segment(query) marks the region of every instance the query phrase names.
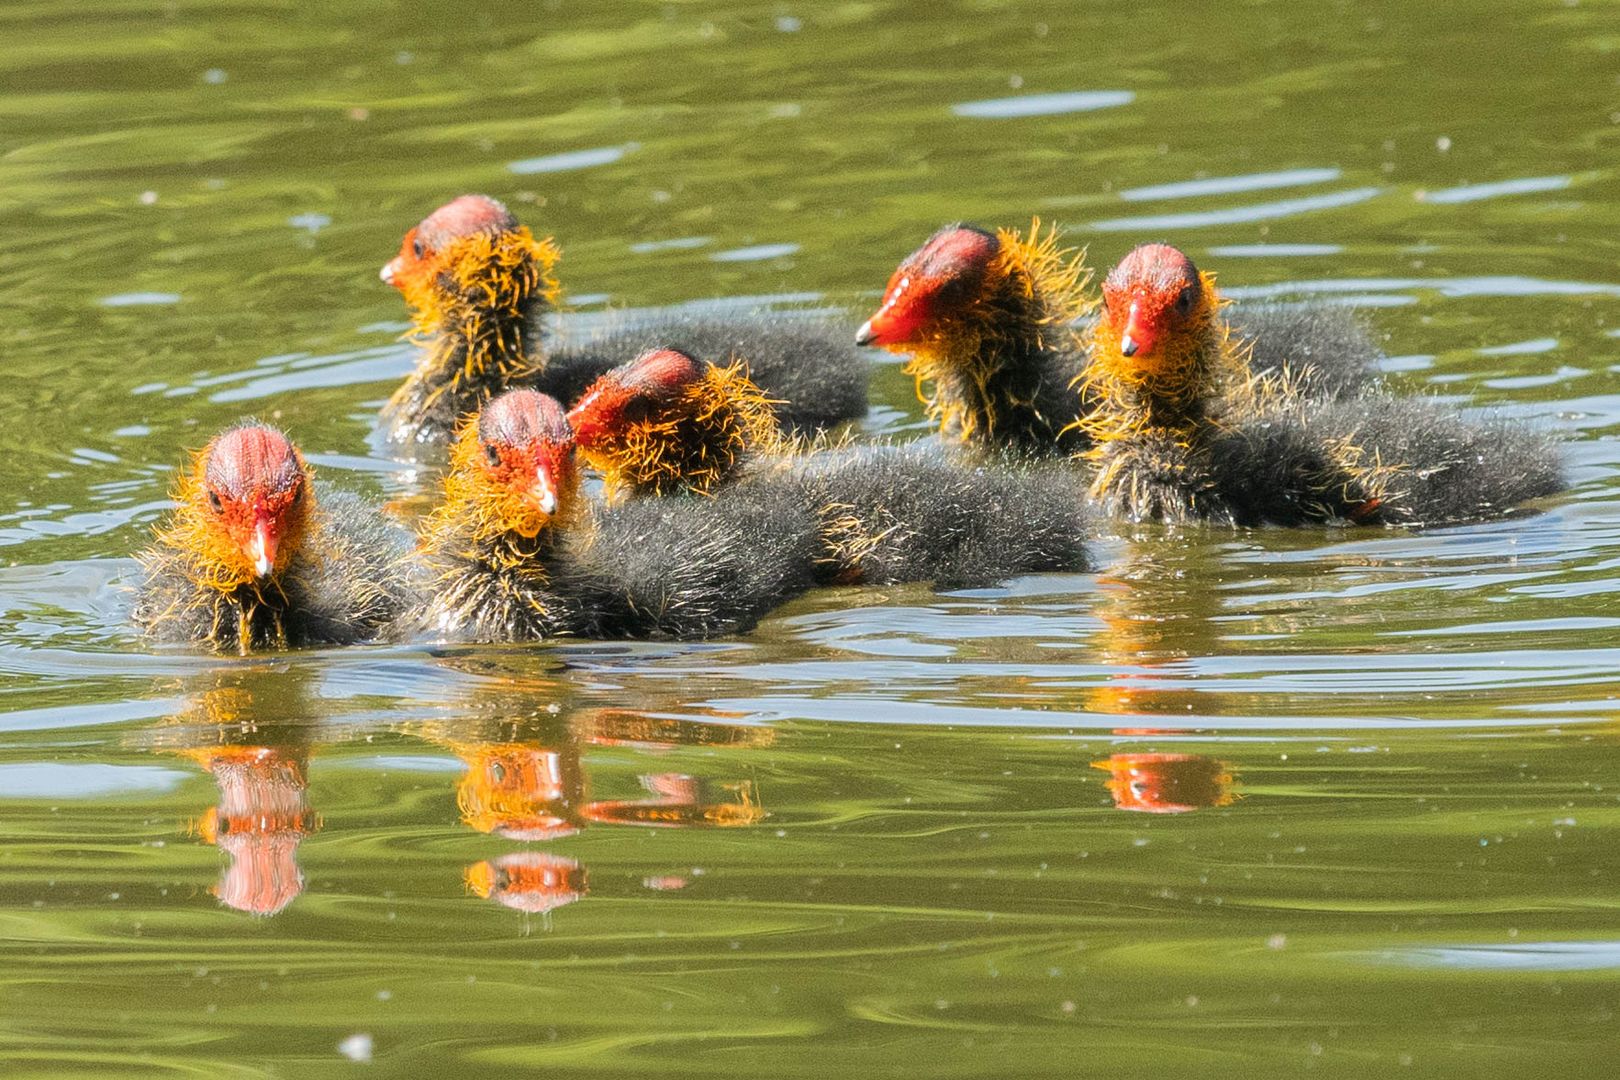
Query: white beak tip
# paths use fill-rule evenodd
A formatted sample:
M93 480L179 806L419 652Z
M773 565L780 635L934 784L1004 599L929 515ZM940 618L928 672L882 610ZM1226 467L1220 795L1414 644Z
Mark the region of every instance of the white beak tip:
M548 476L542 475L537 477L532 492L535 505L545 514L550 515L556 511L558 501L557 494Z
M386 284L392 284L395 271L395 261L390 261L382 266L379 272L379 279Z

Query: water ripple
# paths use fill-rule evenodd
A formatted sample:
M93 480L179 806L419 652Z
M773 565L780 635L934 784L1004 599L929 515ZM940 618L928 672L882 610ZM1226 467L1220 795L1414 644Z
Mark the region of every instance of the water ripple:
M964 117L1001 119L1053 115L1091 111L1126 105L1135 100L1136 95L1130 91L1115 90L1111 91L1082 91L1026 95L997 99L989 99L955 104L950 107L953 114Z
M1291 281L1270 285L1223 287L1221 292L1230 298L1267 298L1299 294L1349 294L1403 290L1430 289L1448 298L1574 296L1595 294L1620 297L1620 284L1559 280L1516 275L1484 275L1441 278L1351 278L1331 280Z
M1415 966L1490 971L1528 971L1563 972L1604 970L1620 968L1620 941L1555 941L1423 947L1396 950L1370 955L1369 959Z
M800 250L800 245L796 243L777 243L756 245L716 252L708 257L714 262L743 262L760 261L792 255Z
M115 308L126 307L171 305L179 303L182 298L180 294L163 292L133 292L104 297L99 302L102 306Z
M1211 255L1222 257L1252 257L1259 258L1282 257L1327 256L1341 254L1344 249L1342 245L1334 244L1290 243L1264 243L1260 244L1239 244L1211 246L1208 250Z
M987 707L892 699L878 696L834 696L814 698L771 696L712 699L704 704L718 710L739 712L759 719L953 727L1118 731L1133 716L1155 730L1213 732L1363 731L1408 729L1465 731L1489 729L1548 728L1550 721L1544 717L1414 721L1403 717L1353 716L1250 716L1230 714L1105 713L1011 707ZM1299 680L1314 693L1367 691L1364 666L1359 673L1347 670L1336 680ZM1255 690L1264 680L1235 680L1235 689ZM1602 723L1602 718L1568 718L1569 722ZM1182 690L1214 690L1201 685L1184 684ZM1419 694L1430 687L1420 681L1410 688ZM1474 684L1458 678L1464 688ZM1156 688L1163 689L1170 684L1162 682Z
M617 162L630 153L640 148L640 144L632 142L626 144L565 152L519 160L509 163L507 167L510 172L519 175L543 174L583 169Z
M189 777L182 771L147 765L115 765L103 763L27 762L0 763L0 799L95 799L133 793L160 793L170 791Z
M712 242L712 238L704 236L693 236L654 241L643 241L630 244L628 249L634 254L648 254L673 250L689 250L703 247Z
M1127 202L1183 198L1208 195L1231 194L1329 182L1339 179L1343 171L1337 168L1302 168L1289 170L1175 182L1129 189L1119 192L1119 197Z
M1101 231L1134 231L1208 227L1270 220L1352 205L1374 198L1386 189L1378 187L1362 187L1339 192L1208 211L1107 219L1091 222L1089 227Z
M1570 187L1573 177L1564 175L1522 178L1421 192L1416 197L1421 201L1436 204L1458 204L1505 196L1561 190Z

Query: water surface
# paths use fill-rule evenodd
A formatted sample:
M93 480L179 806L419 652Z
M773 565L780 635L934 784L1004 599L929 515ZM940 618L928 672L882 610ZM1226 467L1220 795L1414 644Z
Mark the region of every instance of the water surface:
M1613 4L1309 4L553 4L493 14L447 5L191 3L161 8L47 1L0 10L0 280L8 390L0 399L0 948L0 1074L23 1077L436 1075L659 1076L1609 1076L1617 1045L1620 593L1620 268ZM399 298L375 278L405 228L450 195L489 191L563 246L562 280L581 315L683 304L836 308L858 325L897 261L943 221L1055 222L1102 267L1143 239L1181 244L1238 299L1324 297L1362 307L1385 337L1395 384L1563 432L1572 489L1531 515L1468 530L1107 534L1093 574L1025 578L986 591L833 590L796 601L748 637L701 645L577 643L542 649L380 647L226 660L148 647L125 628L132 567L185 451L245 413L288 427L329 484L391 497L421 482L368 439L376 406L412 362ZM922 418L891 359L876 358L872 431L912 432Z

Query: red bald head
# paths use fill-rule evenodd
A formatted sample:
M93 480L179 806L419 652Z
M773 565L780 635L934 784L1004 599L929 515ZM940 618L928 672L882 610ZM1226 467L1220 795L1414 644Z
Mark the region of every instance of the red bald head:
M571 502L577 482L573 437L560 404L551 397L529 390L512 390L490 401L476 419L477 467L486 481L512 509L507 515L515 521L527 521L537 528ZM518 531L531 532L525 525Z
M1120 350L1125 357L1152 356L1166 334L1184 328L1208 305L1210 299L1205 282L1193 262L1177 248L1162 244L1145 244L1134 249L1114 268L1103 284L1104 317L1120 338Z
M990 264L1001 252L1001 241L993 234L970 225L953 225L940 229L919 249L902 262L891 277L879 309L857 332L857 345L899 346L914 342L939 319L950 314L954 308L975 298L982 291Z
M624 425L643 418L663 405L671 403L687 388L701 381L707 369L707 365L676 349L647 350L637 358L606 373L595 381L567 415L579 445L588 450L602 439L621 431Z
M300 539L305 521L307 477L300 453L282 433L266 426L248 425L229 430L216 438L202 453L201 494L217 534L225 540L226 561L243 570L245 577L265 578L284 565Z
M407 233L397 256L383 267L379 275L383 281L403 289L407 280L433 263L436 256L459 239L480 234L496 235L517 228L519 223L503 204L485 195L468 193L438 208Z

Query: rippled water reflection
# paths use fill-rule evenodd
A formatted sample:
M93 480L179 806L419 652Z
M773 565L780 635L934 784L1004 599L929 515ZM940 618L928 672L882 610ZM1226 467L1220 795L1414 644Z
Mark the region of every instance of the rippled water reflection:
M0 1071L9 1076L327 1076L369 1065L385 1075L1075 1076L1608 1076L1615 1043L1617 767L1620 342L1612 8L1502 1L1456 10L1420 5L1252 6L563 4L498 17L440 3L408 8L39 4L0 11L0 207L8 392L0 399L0 736ZM183 451L245 412L285 424L329 483L410 502L433 476L380 454L369 434L376 406L412 362L399 301L375 276L411 221L461 190L489 190L560 242L574 330L632 309L690 304L864 313L897 260L940 222L1055 220L1103 266L1143 238L1184 245L1235 299L1328 297L1364 308L1382 330L1397 385L1564 431L1573 490L1534 513L1471 530L1109 534L1092 575L1034 577L972 592L835 589L796 601L750 637L700 645L574 643L545 649L382 647L227 660L145 647L125 626L133 563ZM871 433L921 429L908 378L876 356Z

